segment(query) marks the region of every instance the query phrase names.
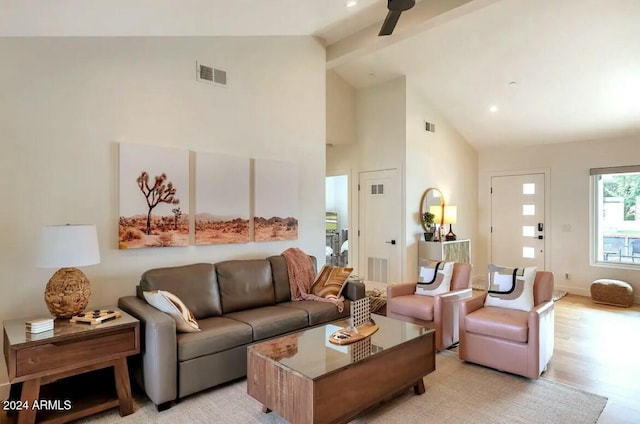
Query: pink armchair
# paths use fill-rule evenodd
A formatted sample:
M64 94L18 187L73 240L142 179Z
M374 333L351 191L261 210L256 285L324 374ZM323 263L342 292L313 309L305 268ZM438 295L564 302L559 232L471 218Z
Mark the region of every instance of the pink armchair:
M545 369L553 353L554 339L554 306L552 298L554 286L553 273L545 271L537 271L534 283L534 307L529 313L521 310L484 306L485 296L474 297L463 302L460 309L460 335L459 358L464 360L522 376L537 379Z
M417 283L409 283L395 284L387 287L387 316L435 329L436 350L440 351L458 342L459 318L458 312L459 306L464 299L471 297L472 290L470 277L471 269L471 264L455 263L453 269L451 284L451 291L434 296L415 295Z

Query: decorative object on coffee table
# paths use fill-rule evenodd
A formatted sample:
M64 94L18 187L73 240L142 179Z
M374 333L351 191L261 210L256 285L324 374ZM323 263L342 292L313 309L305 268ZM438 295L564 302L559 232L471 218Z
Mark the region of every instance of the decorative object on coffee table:
M377 324L371 319L370 312L370 299L367 297L351 302L351 317L348 322L342 321L335 324L344 328L337 331L330 335L329 340L331 343L339 345L350 344L361 340L375 333L379 328Z
M75 267L87 266L100 263L100 256L96 229L95 225L55 225L42 227L38 250L38 266L42 268L60 268L51 278L46 286L44 298L50 313L58 318L69 318L83 311L87 306L89 297L91 293L89 281L84 273Z

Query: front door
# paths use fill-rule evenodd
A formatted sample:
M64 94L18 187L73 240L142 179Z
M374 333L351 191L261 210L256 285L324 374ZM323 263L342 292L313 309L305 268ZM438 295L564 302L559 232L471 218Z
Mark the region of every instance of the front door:
M384 283L398 282L401 276L399 267L402 253L401 237L401 201L399 177L397 169L362 172L359 175L359 190L360 212L359 220L360 238L360 258L359 265L360 271L367 282Z
M544 270L546 262L546 251L545 246L547 230L545 220L545 173L533 173L529 174L496 176L491 176L491 262L495 264L510 267L536 266L540 270Z

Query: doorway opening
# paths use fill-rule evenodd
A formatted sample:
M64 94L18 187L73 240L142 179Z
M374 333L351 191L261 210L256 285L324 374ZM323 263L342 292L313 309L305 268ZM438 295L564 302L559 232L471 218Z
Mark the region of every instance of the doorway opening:
M325 211L326 217L325 223L326 237L325 248L326 264L337 266L345 266L350 263L349 256L349 180L348 175L334 175L326 177Z

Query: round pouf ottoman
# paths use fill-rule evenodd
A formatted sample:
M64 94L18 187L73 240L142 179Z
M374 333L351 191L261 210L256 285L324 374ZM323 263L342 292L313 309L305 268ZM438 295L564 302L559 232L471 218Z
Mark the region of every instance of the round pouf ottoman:
M634 296L632 286L628 283L623 281L610 279L599 279L592 282L590 289L592 298L594 302L599 303L625 307L630 307L633 303Z

